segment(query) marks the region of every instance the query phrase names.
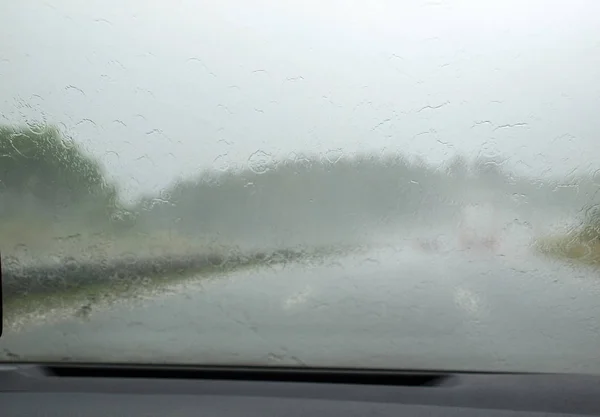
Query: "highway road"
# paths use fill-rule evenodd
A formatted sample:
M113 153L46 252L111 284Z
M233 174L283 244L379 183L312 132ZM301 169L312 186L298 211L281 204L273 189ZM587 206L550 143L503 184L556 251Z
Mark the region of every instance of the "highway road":
M5 359L218 364L254 364L312 366L375 367L382 368L600 373L600 273L595 269L575 266L539 257L523 244L494 251L447 249L426 250L404 243L374 247L366 253L355 254L312 264L288 264L273 267L241 270L209 280L199 279L174 285L153 295L104 306L94 306L87 317L69 315L32 322L22 328L7 331L0 341L0 355Z

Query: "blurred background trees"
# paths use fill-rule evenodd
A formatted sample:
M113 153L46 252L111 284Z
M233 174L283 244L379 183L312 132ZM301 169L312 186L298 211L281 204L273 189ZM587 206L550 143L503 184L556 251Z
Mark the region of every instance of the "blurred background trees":
M81 224L102 226L106 227L120 210L117 190L115 186L107 182L100 164L93 158L85 154L79 146L63 137L57 127L44 125L26 125L17 127L0 125L0 221L4 226L5 234L8 227L20 229L23 234L28 230L33 234L42 234L44 228L51 224L71 224L75 228Z
M261 239L268 243L279 244L292 238L307 242L335 238L341 241L365 238L366 234L394 230L404 234L415 223L437 227L435 222L446 222L459 214L461 205L487 202L530 221L537 219L533 208L573 214L574 207L589 207L577 232L587 240L600 241L600 209L590 203L597 187L589 177L575 178L569 183L556 179L519 176L504 171L502 160L495 158L478 158L472 161L458 154L442 166L434 166L398 155L354 155L331 161L318 155L311 155L275 162L259 173L245 167L225 172L206 170L194 177L183 179L156 195L146 195L129 208L124 206L116 186L107 180L100 162L88 154L74 141L67 138L54 126L29 124L21 126L0 126L0 242L34 241L43 235L56 236L79 234L125 235L135 231L157 237L163 231L189 237L217 236L227 242L239 240L254 242Z

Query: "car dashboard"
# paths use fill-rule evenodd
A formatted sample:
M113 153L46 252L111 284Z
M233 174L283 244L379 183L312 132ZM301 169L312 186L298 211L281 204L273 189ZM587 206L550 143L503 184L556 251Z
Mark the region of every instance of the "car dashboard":
M581 375L457 373L436 372L282 368L154 366L66 364L6 364L0 364L0 416L84 417L117 416L171 416L190 417L199 415L237 417L259 416L263 417L294 416L411 416L516 417L542 414L579 415L600 415L600 377Z

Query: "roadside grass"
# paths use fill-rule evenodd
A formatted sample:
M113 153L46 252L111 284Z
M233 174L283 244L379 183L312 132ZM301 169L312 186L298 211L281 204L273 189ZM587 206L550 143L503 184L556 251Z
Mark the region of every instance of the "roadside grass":
M58 314L65 314L85 318L96 306L109 305L118 301L140 298L167 291L170 285L216 279L225 274L244 269L259 268L280 265L290 262L312 264L322 262L328 257L353 250L349 247L345 248L324 246L310 249L296 248L271 251L259 251L247 254L230 252L224 255L214 253L209 255L174 255L125 261L118 259L111 262L97 262L74 266L55 265L48 267L39 266L14 270L5 267L5 293L4 310L5 324L7 328L19 328L30 321Z
M595 266L600 266L600 242L591 242L581 237L581 235L575 232L560 236L547 236L538 238L534 243L534 247L542 254L558 259Z
M228 267L216 265L207 265L184 271L169 271L164 273L167 275L143 275L132 277L131 279L107 280L63 288L56 288L50 292L37 292L19 294L9 298L4 303L4 316L6 325L10 328L22 325L32 319L49 316L59 312L63 314L85 317L88 311L99 305L109 305L121 300L128 300L145 297L163 291L170 285L179 284L188 281L208 280L217 278L221 275L233 271L252 267L251 263Z

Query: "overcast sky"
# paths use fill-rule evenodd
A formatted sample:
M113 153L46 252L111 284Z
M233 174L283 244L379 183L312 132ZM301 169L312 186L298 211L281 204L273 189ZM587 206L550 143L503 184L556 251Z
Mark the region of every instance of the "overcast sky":
M128 196L161 189L177 177L193 175L204 168L242 166L260 169L264 160L293 157L293 152L311 152L332 159L362 151L419 155L436 164L458 153L507 157L507 166L542 175L584 172L599 168L600 129L600 3L596 0L533 1L439 0L284 0L6 0L0 7L0 123L14 123L42 119L54 124L100 159Z

